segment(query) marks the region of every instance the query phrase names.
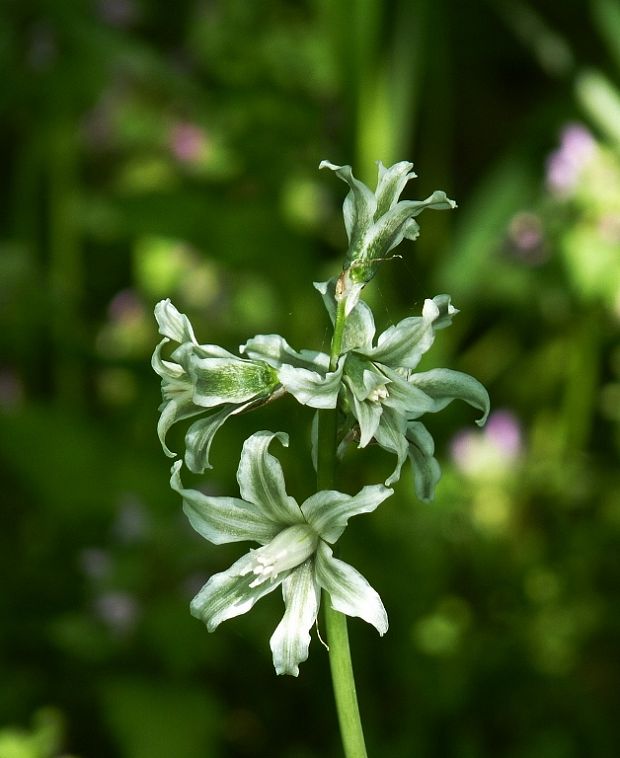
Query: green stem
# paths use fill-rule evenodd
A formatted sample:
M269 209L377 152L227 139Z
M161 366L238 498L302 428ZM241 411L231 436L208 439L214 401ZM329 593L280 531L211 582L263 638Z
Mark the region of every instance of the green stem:
M347 628L346 616L332 608L328 599L324 604L332 681L345 758L367 758L366 750L355 686ZM319 411L317 483L319 489L333 489L335 481L335 473L337 418L337 410ZM335 369L340 355L346 318L344 300L340 300L338 306L331 347L331 369Z

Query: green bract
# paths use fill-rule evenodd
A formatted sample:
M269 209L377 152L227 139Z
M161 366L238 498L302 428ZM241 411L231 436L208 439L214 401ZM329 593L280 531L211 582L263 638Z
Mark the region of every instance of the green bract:
M341 372L328 373L322 354L305 351L297 354L280 336L281 358L276 369L264 360L239 357L216 345L201 345L197 343L189 318L178 311L169 300L163 300L155 308L155 316L164 339L157 345L152 358L152 367L162 379L162 401L158 432L165 453L170 457L177 455L166 446L165 438L170 427L179 420L203 416L191 424L185 438L185 462L190 470L199 473L210 467L209 452L215 433L230 416L255 408L284 393L291 393L301 403L316 408L334 408L336 403ZM162 349L171 341L180 343L168 360L162 359Z
M192 614L203 620L211 632L223 621L245 613L262 597L282 584L285 612L270 641L275 670L279 674L298 675L300 663L307 659L310 640L309 630L316 620L322 588L326 591L334 608L350 616L358 616L374 626L382 636L388 629L387 615L379 596L362 575L345 562L334 558L330 547L342 534L351 516L374 511L393 491L381 485L366 486L354 497L335 491L320 491L310 497L300 506L286 492L281 464L267 449L275 436L286 446L289 438L285 434L261 431L254 434L244 443L237 475L241 498L214 497L183 487L179 473L181 460L172 467L171 487L183 496L184 510L194 529L206 539L215 544L254 540L262 546L238 559L228 570L211 577L191 603Z
M378 182L374 193L363 183L354 177L351 166L337 166L325 160L320 163L319 168L327 167L335 172L337 176L348 184L350 188L343 205L344 221L349 244L344 266L348 278L343 287L343 294L347 301L347 313L351 310L357 301L361 289L375 275L379 262L387 259L394 248L404 239L416 240L419 234L419 225L414 219L425 209L451 209L456 207L456 203L448 198L443 191L434 191L427 199L419 201L398 200L408 181L417 175L412 171L413 164L403 161L386 168L378 161Z

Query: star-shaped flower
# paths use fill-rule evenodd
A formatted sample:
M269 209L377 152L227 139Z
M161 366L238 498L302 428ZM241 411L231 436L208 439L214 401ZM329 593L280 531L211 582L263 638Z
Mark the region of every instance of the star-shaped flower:
M334 557L331 546L340 538L351 516L374 511L393 491L381 485L365 486L357 495L351 496L335 491L321 491L311 496L300 506L286 491L281 464L267 449L275 436L286 446L289 438L285 434L262 431L251 436L244 444L237 475L241 498L214 497L183 487L179 473L181 462L175 463L172 470L171 487L183 496L185 512L195 530L212 543L221 544L239 541L255 541L262 547L251 550L225 571L212 576L192 601L190 611L213 631L221 622L247 612L262 597L282 585L285 612L270 641L276 673L298 675L300 663L307 659L310 640L309 630L316 620L319 608L321 589L328 593L332 607L347 615L360 617L375 627L382 636L388 629L387 615L379 596L362 575L350 565Z
M155 305L155 316L164 339L157 345L152 358L152 367L161 378L163 401L159 409L161 413L158 425L158 434L165 453L170 457L177 455L167 447L165 440L168 430L178 421L200 415L203 417L191 423L185 438L186 451L185 463L192 472L199 473L210 467L209 452L215 434L229 417L255 408L288 392L300 402L314 408L335 408L341 372L328 372L328 359L322 354L309 351L296 352L280 337L286 355L276 368L263 359L241 358L216 345L202 345L197 342L190 321L167 299ZM168 361L162 358L162 349L171 341L179 343Z

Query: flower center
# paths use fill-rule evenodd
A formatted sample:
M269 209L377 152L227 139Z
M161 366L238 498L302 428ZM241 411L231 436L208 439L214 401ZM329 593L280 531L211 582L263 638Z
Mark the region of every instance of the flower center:
M376 388L371 391L368 395L368 400L372 402L381 402L386 399L389 395L387 388L385 385Z
M315 552L318 542L318 536L314 529L305 523L285 528L267 545L251 552L252 561L244 573L253 573L256 577L249 586L255 587L301 564Z

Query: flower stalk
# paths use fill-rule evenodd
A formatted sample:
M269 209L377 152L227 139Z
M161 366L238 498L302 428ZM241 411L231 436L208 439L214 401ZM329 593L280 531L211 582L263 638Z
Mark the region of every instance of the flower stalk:
M346 618L346 616L333 608L330 601L326 601L324 615L326 627L332 683L344 753L347 758L366 758L367 754L355 684ZM337 410L320 410L319 415L317 471L317 489L332 489L335 484L335 477L337 442ZM330 370L335 370L341 352L346 318L346 301L344 297L338 300L330 353Z

